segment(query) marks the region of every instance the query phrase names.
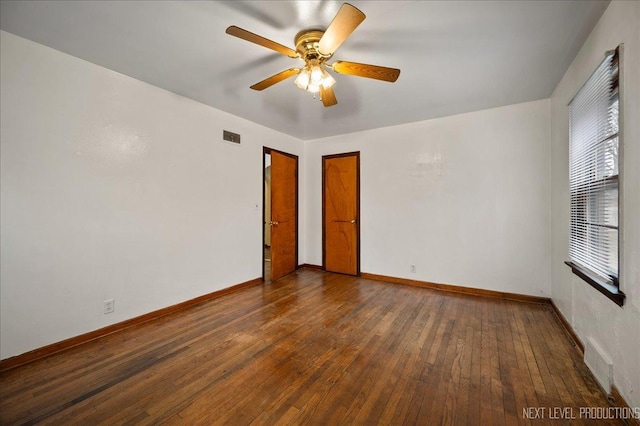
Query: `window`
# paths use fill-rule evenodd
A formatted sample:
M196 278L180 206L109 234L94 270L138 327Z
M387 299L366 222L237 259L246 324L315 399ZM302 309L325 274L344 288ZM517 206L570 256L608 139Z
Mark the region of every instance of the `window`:
M571 215L569 254L569 265L576 274L621 306L624 301L624 295L619 289L619 213L619 164L620 156L619 119L620 108L619 95L619 72L620 58L619 49L607 53L603 61L570 103L569 180L570 187Z

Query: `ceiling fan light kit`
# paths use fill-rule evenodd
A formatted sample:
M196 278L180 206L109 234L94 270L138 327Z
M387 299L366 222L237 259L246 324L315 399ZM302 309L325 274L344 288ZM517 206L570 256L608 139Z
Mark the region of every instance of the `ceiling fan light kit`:
M361 11L348 3L344 3L326 30L312 29L300 31L295 38L295 50L235 26L228 27L226 33L265 47L292 58L298 58L304 60L304 66L300 68L292 68L281 72L251 86L255 90L263 90L296 74L295 82L296 86L315 95L319 93L324 106L328 107L338 104L333 89L336 82L327 69L343 74L369 78L395 83L400 73L399 69L342 61L338 61L333 64L328 64L327 60L331 58L336 50L366 17Z
M325 89L331 88L336 82L334 78L316 62L316 63L311 62L306 65L299 73L297 78L294 80L297 87L315 94L320 92L321 85Z

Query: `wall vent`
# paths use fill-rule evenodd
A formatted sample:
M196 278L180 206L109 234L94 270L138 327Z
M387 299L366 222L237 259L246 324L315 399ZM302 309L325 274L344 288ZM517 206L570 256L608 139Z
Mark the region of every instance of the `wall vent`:
M595 377L601 386L607 393L611 393L611 386L613 378L613 365L610 358L597 344L592 338L587 338L586 340L584 356L584 361Z
M240 144L241 138L240 140L240 135L226 130L223 130L223 140L234 143Z

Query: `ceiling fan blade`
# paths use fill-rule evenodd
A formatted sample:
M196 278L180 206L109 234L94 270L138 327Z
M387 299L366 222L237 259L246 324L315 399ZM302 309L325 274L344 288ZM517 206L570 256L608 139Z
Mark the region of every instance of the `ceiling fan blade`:
M320 40L318 49L321 53L326 55L333 54L366 17L365 14L355 7L347 3L344 3L332 21Z
M329 107L337 104L338 103L333 90L331 87L325 89L321 84L320 89L320 94L323 104L325 107Z
M298 58L298 53L292 49L258 35L243 29L236 26L231 26L226 29L226 33L273 50L284 55L294 58Z
M263 90L290 77L299 73L301 69L295 68L289 69L276 74L262 81L250 86L251 89L259 91Z
M398 78L400 74L400 70L398 69L379 66L345 61L336 61L332 66L334 71L343 74L351 75L375 79L390 82L395 82Z

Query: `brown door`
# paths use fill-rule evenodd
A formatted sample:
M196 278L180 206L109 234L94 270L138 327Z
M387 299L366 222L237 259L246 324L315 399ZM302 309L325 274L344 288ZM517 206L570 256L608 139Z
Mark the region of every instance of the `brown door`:
M323 156L323 265L326 271L355 275L360 273L359 238L359 152L327 156Z
M297 167L298 157L270 149L271 160L271 280L276 280L294 271L297 265Z

